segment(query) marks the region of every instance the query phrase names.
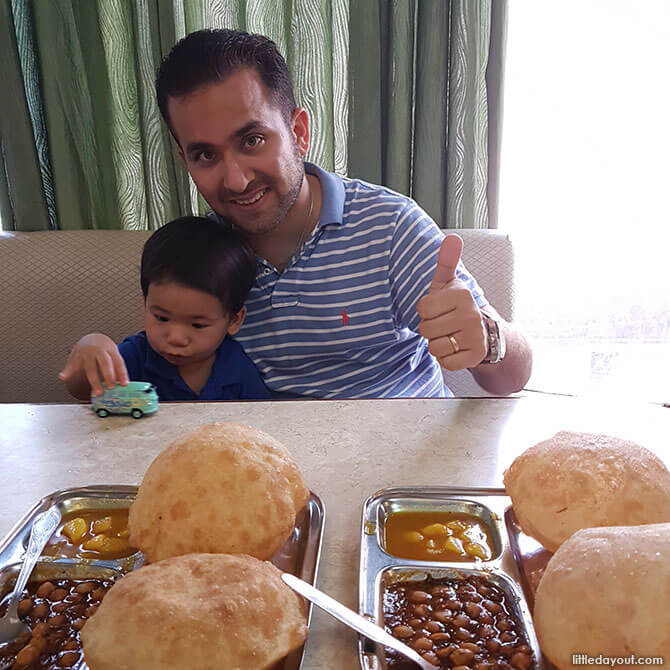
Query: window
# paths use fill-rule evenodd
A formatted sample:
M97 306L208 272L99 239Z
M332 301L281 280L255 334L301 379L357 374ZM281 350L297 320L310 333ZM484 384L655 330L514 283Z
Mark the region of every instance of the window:
M510 233L516 249L516 321L532 337L536 365L528 389L579 394L627 394L636 399L670 402L670 204L670 87L667 83L670 66L670 4L665 0L649 0L633 5L623 0L568 0L559 3L513 0L509 7L501 171L500 227Z

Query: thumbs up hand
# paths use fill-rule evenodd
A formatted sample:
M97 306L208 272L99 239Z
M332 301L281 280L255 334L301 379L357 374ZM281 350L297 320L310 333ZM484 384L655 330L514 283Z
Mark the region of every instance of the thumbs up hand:
M459 235L449 234L444 239L440 248L436 270L427 295L421 298L416 306L420 320L419 333L428 340L430 353L435 356L443 368L452 371L475 367L483 360L487 352L487 344L486 333L479 309L466 285L455 277L456 269L462 252L463 242Z

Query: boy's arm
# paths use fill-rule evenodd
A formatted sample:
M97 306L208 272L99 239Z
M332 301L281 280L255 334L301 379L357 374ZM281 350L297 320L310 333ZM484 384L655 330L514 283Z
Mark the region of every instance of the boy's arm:
M83 337L76 343L71 352L64 368L59 374L59 378L64 381L69 392L79 400L89 400L92 391L95 395L101 395L103 391L103 383L109 388L113 388L117 382L125 386L129 380L128 374L124 360L120 354L117 345L106 335L99 333L93 333Z

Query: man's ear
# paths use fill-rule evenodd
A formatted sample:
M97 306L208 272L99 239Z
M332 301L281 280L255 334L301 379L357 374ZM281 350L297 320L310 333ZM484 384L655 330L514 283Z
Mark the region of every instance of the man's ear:
M228 328L228 334L233 335L237 334L243 323L246 315L246 307L242 307L240 311L232 317L229 323Z
M291 129L294 135L297 146L302 157L305 157L308 151L310 138L309 133L309 117L307 111L302 108L296 108L293 114L291 125Z

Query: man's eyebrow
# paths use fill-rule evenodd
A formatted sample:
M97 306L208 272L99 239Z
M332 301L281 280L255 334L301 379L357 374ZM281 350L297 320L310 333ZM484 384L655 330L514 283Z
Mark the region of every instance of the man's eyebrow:
M196 151L209 151L213 149L213 145L208 143L202 142L195 142L193 143L189 143L186 148L186 152L190 154Z
M263 127L263 125L260 121L256 120L251 120L246 124L234 133L235 136L242 137L252 131Z
M252 120L233 133L233 137L243 137L253 130L261 129L265 127L259 120ZM207 142L194 142L188 144L186 148L187 153L191 153L197 151L209 151L215 148L215 145Z

